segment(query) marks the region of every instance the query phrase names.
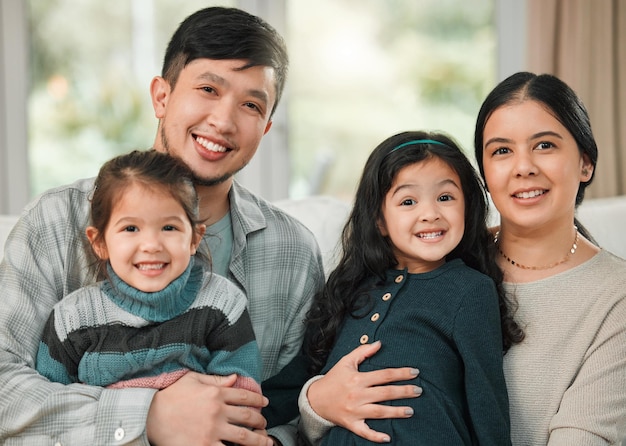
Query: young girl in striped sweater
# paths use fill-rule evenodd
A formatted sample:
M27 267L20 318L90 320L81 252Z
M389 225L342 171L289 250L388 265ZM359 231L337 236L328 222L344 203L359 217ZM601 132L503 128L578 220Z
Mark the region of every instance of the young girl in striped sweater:
M189 371L218 375L237 374L236 386L260 392L261 360L248 312L246 296L230 281L210 272L208 258L195 255L205 231L198 218L198 201L191 172L180 160L156 151L135 151L115 158L103 165L96 180L91 205L91 225L86 230L86 236L93 249L97 274L101 281L73 292L55 306L46 324L37 357L36 369L50 380L65 384L80 383L116 388L137 387L165 388Z

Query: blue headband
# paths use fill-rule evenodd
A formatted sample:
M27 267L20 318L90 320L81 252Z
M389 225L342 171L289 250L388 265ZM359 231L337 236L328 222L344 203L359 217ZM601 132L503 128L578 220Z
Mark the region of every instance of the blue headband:
M407 146L421 144L434 144L444 146L448 146L448 145L442 142L430 139L422 139L418 140L414 140L403 143L395 147L391 150L384 156L386 156L398 150Z

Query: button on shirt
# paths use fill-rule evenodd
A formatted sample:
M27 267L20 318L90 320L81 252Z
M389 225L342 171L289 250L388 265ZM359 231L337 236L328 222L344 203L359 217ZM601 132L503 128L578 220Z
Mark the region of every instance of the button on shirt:
M83 231L89 222L89 200L93 187L93 180L81 180L75 183L46 192L25 208L5 246L5 256L0 268L0 281L3 290L1 318L3 329L0 333L0 401L12 401L11 405L3 409L0 433L0 444L7 436L17 432L33 444L39 432L64 444L110 444L121 419L124 423L124 443L145 444L145 419L154 389L134 389L112 390L88 386L61 388L35 376L27 365L16 370L15 364L32 364L32 353L37 350L43 326L55 303L70 292L94 280L88 266L94 261ZM313 234L296 220L245 189L235 181L229 194L233 232L233 247L228 276L248 297L249 311L263 360L263 379L267 379L280 371L299 351L304 330L303 322L312 297L323 287L324 275L319 248ZM269 431L284 444L295 444L295 428L291 426L277 426ZM18 394L29 395L29 398L14 398ZM23 420L33 420L26 428ZM76 424L78 417L86 422Z
M502 344L498 297L494 283L490 278L468 267L460 259L450 261L433 271L415 274L397 270L388 270L384 282L364 284L364 292L352 314L345 319L322 373L326 373L337 361L363 343L382 342L382 349L359 365L359 370L365 372L392 367L414 367L421 371L416 379L393 384L411 384L421 386L424 393L418 398L396 400L391 405L412 407L417 415L408 419L368 420L370 427L376 431L392 433L395 442L417 446L440 446L454 444L473 444L474 433L480 444L498 446L510 444L509 431L508 401L502 366ZM333 427L321 445L363 445L371 443L339 427Z
M365 332L360 336L359 341L360 344L367 344L371 339L372 343L376 338L376 331L379 325L377 322L385 317L391 306L391 302L394 295L396 293L403 287L401 285L404 281L405 275L407 274L406 271L397 275L390 287L385 287L380 291L375 292L374 294L381 294L380 299L376 299L376 303L371 312L369 319L371 323L364 325Z
M115 441L120 441L124 439L125 434L124 429L120 427L121 428L117 428L114 433L114 437Z

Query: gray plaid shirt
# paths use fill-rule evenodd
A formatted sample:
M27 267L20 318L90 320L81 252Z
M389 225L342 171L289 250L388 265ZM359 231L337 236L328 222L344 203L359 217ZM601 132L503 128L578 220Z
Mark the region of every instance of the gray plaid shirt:
M33 370L37 350L44 325L55 303L69 293L93 281L89 266L93 259L85 232L88 222L88 204L94 180L88 179L46 192L27 207L6 242L4 259L0 266L0 441L7 445L148 444L145 429L147 412L155 391L151 389L110 390L79 384L67 386L48 382ZM230 192L231 214L234 238L229 277L248 297L250 314L263 359L263 380L275 374L299 351L304 329L303 320L313 295L323 284L324 276L319 249L312 233L296 220L234 182ZM269 431L286 445L295 444L293 426L280 426Z

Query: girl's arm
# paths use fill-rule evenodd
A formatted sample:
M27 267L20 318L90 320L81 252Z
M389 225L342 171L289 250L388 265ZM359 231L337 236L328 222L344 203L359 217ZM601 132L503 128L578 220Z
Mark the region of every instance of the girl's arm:
M231 321L224 319L219 327L207 333L208 347L211 357L206 372L208 374L225 376L233 374L237 374L237 379L233 387L249 390L261 394L261 388L260 384L262 364L259 347L255 339L250 318L246 309L236 319ZM238 298L245 298L242 293ZM211 340L218 341L214 344Z

